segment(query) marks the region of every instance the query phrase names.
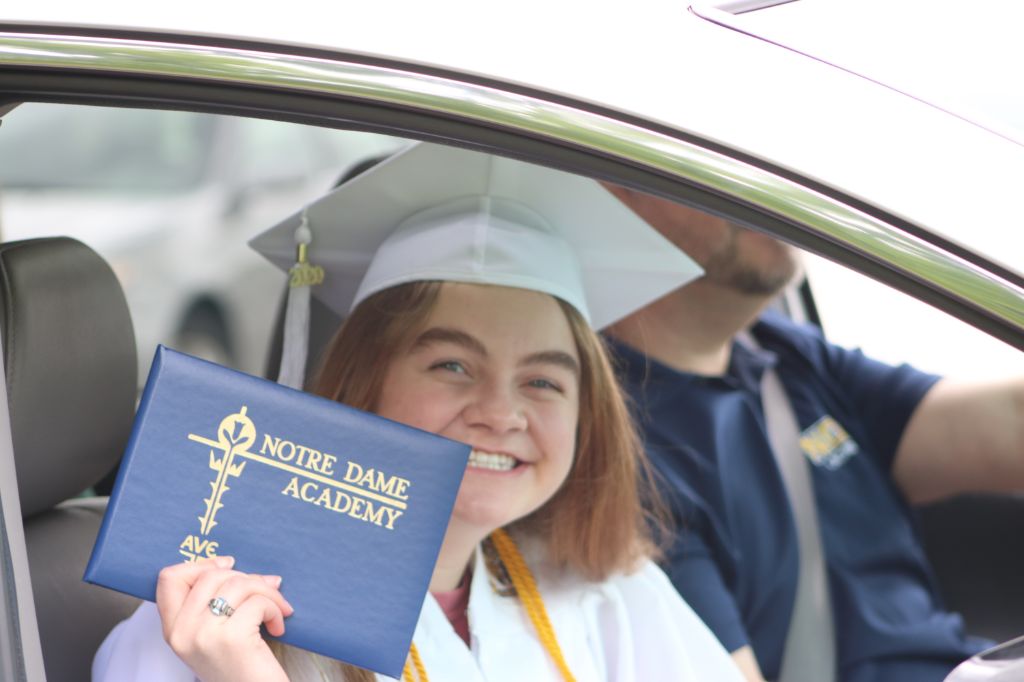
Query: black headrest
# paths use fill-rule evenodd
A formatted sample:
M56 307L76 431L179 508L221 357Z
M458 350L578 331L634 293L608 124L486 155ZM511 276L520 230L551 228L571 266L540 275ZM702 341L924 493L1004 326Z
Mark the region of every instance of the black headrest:
M116 464L124 449L131 426L137 389L137 364L134 334L124 294L109 265L92 249L73 239L57 237L0 244L0 330L3 340L8 397L19 492L24 518L43 511L93 485Z

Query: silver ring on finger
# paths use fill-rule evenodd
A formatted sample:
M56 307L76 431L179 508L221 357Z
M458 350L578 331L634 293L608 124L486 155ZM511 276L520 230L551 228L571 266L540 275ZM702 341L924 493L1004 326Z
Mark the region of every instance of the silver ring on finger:
M229 617L234 613L235 609L222 597L216 597L209 601L208 606L211 612L216 616L224 616Z

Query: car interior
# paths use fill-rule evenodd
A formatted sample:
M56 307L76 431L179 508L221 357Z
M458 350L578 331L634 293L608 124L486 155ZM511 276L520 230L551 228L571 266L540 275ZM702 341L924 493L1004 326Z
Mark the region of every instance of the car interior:
M136 355L150 349L136 349L132 320L121 284L104 257L77 240L55 236L0 244L0 318L17 479L37 618L47 677L52 682L82 680L100 643L114 625L132 612L139 600L82 582L81 577L101 523L107 497L94 494L96 485L115 468L130 433L139 384ZM963 614L969 631L1000 642L1024 633L1024 548L1018 540L1024 533L1024 495L970 495L920 508L921 530L949 607ZM317 356L341 320L315 298L312 302L308 374L315 372ZM270 334L264 377L275 379L280 355L284 296ZM799 315L815 319L810 291L805 290Z
M1024 583L1020 578L1024 573L1024 549L1016 539L1024 536L1024 494L970 494L921 506L916 509L922 538L942 593L950 610L961 613L969 633L1003 643L1024 634ZM307 380L317 372L316 360L343 319L315 298L311 301ZM804 320L816 321L812 293L806 282L797 284L782 297L776 308ZM263 375L269 379L277 376L282 348L284 301L282 297Z

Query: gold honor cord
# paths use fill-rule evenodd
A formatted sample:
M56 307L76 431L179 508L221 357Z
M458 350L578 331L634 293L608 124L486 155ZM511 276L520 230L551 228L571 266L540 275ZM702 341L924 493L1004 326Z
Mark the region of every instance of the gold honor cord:
M415 677L410 666L410 660L407 661L403 671L402 678L403 682L428 682L428 678L425 667L414 643L411 643L410 647L409 658L416 671Z
M550 656L566 682L576 682L566 663L533 576L513 539L501 528L491 534L490 539L496 550L530 619L536 630L543 646ZM403 682L428 682L426 671L414 643L410 646L410 654L402 675ZM415 676L412 671L413 667L416 671Z

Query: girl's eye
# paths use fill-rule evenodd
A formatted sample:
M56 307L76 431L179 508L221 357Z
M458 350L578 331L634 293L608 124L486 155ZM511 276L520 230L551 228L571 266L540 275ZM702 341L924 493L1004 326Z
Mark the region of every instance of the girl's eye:
M555 391L561 393L562 391L561 387L557 384L547 379L537 378L529 381L528 384L531 388L535 388Z
M456 373L465 374L467 373L465 367L457 361L449 360L445 360L432 365L431 369L439 369Z

